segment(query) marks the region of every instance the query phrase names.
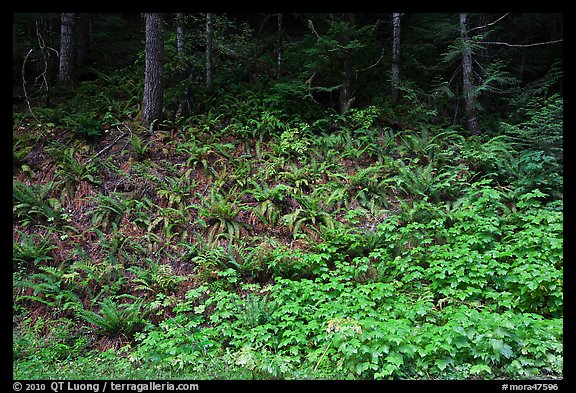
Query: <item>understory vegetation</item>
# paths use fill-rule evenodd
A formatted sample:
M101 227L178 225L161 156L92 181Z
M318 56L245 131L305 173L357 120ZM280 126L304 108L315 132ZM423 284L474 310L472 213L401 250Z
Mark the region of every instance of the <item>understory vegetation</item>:
M415 86L403 86L404 101L394 102L384 93L342 114L301 95L299 81L280 77L236 82L207 94L196 81L194 114L164 119L155 131L139 125L142 61L136 60L137 66L127 65L78 83L73 90L52 91L51 102L15 105L13 139L13 379L563 379L563 215L562 98L551 86L562 77L557 67L508 99L508 115L485 115L482 135L470 135L462 124L438 113ZM166 93L167 108L180 97L182 84Z

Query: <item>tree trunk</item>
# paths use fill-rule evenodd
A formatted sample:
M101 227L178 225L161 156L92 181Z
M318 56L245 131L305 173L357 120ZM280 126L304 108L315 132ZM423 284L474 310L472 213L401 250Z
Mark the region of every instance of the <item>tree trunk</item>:
M211 92L212 88L212 42L213 36L212 17L212 13L207 13L206 18L206 90Z
M391 92L392 100L397 103L399 96L398 86L399 78L399 69L400 47L400 13L393 13L392 19L393 27L393 37L392 60L392 66L391 83L392 87Z
M176 119L180 118L180 117L188 115L192 113L191 90L195 75L195 71L192 65L189 74L188 80L183 91L176 113Z
M181 65L185 65L184 54L185 56L184 27L184 17L183 13L177 13L176 18L176 22L177 50L178 58Z
M149 127L155 120L160 120L162 116L164 87L163 84L163 53L164 49L163 36L163 14L157 13L145 13L146 27L145 73L144 88L143 111L142 123L145 127Z
M353 75L352 60L352 51L348 48L341 48L341 54L343 65L342 80L340 90L340 113L343 114L349 110L354 99L351 97L352 91L352 79ZM347 22L353 25L354 23L354 14L347 14L346 16ZM346 35L343 42L340 44L344 46L350 43L350 37Z
M349 49L343 49L343 65L342 82L340 90L340 113L345 114L350 108L352 100L351 98L352 82L352 65L350 51Z
M282 63L283 47L283 35L284 33L283 28L282 13L278 13L278 18L277 23L278 29L277 42L277 46L276 50L277 54L277 66L276 70L277 76L280 75Z
M74 23L75 13L61 13L61 29L60 52L58 84L64 84L69 83L72 79L74 60Z
M467 24L468 14L466 13L460 13L460 25L462 44L462 58L463 80L463 92L467 122L468 128L472 135L479 135L479 122L476 114L475 103L475 98L473 94L473 74L472 53L469 41L468 28Z

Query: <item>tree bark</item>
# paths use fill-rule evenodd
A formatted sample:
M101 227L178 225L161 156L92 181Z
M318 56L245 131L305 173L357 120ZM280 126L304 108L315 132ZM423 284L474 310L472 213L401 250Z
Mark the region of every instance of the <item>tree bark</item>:
M177 52L180 65L184 65L185 48L184 31L184 13L177 13L176 18L176 25L177 47Z
M280 75L282 65L283 47L283 36L284 32L283 21L283 17L282 13L278 13L278 18L277 23L278 29L277 42L277 46L276 50L277 54L277 66L276 70L277 76Z
M207 13L206 18L206 90L211 91L213 86L212 85L212 46L213 34L212 17L212 13Z
M351 100L352 80L352 65L350 51L349 49L343 49L343 65L342 82L340 90L340 113L345 114L350 109L352 98Z
M353 100L352 96L352 79L353 75L352 60L352 51L348 48L341 48L341 54L343 65L342 80L340 90L340 113L343 114L349 110ZM347 14L346 16L347 22L354 26L355 14ZM350 40L350 36L346 35L341 45L345 46L349 44Z
M475 98L473 94L473 74L472 53L469 41L468 26L468 13L460 13L460 28L462 43L462 59L463 81L463 92L467 122L468 128L472 135L479 135L479 123L476 112L475 105Z
M392 60L391 85L392 85L391 94L393 102L397 102L399 97L398 85L399 81L399 69L400 47L400 13L393 13L392 17L393 29L393 37Z
M65 84L71 82L73 73L74 57L74 25L75 13L61 13L61 28L60 51L59 69L58 80L58 84Z
M145 127L149 127L153 122L162 118L164 85L163 78L163 67L164 63L163 54L164 49L163 36L163 15L159 13L145 13L146 27L145 76L144 87L143 112L142 122Z

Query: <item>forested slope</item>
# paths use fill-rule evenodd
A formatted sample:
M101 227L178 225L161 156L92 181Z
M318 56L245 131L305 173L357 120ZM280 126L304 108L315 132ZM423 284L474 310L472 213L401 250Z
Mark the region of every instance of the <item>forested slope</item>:
M562 15L556 14L412 14L200 14L161 14L161 57L149 43L148 17L137 14L14 14L13 30L13 377L19 379L563 379L563 120ZM66 34L72 36L71 67L62 66ZM146 101L160 99L161 114L150 115ZM151 52L160 63L150 69ZM155 71L162 81L145 76Z

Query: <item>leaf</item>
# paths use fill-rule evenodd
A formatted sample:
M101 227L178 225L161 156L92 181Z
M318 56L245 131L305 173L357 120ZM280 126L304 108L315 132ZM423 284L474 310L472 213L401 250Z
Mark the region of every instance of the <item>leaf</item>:
M438 359L435 361L435 365L442 371L447 367L450 362L450 359Z
M243 366L249 369L253 369L257 366L255 353L252 347L246 346L241 349L237 355L236 360L236 365Z
M388 355L386 359L387 362L394 365L399 366L403 364L404 360L402 355L398 353L393 353L389 355Z
M478 364L480 365L475 365L471 367L470 372L470 374L481 374L482 372L486 372L490 374L492 373L491 368L488 366L484 364Z

